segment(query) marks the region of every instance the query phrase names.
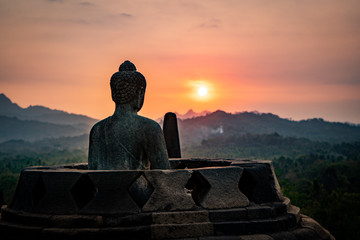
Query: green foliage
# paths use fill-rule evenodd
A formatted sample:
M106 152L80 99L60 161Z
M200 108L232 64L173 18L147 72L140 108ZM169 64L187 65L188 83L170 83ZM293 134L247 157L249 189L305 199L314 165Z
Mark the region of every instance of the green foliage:
M269 159L273 161L277 177L284 195L291 199L292 204L300 207L302 213L308 215L316 220L333 234L337 240L356 240L360 234L360 193L360 142L333 144L322 142L315 142L304 138L284 137L276 133L271 134L245 134L241 136L215 136L202 141L201 145L182 148L182 154L187 157L230 158L246 158Z

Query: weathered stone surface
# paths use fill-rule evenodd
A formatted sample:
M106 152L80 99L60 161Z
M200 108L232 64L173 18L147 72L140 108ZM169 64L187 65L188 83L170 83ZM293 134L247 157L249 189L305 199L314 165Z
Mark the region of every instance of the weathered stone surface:
M150 213L138 213L140 214L135 214L123 216L109 216L107 215L102 217L104 227L116 227L120 226L121 227L132 226L151 225L152 223L152 214Z
M207 209L215 209L228 208L243 207L248 205L249 201L244 194L239 191L238 184L243 169L236 167L225 167L223 168L208 168L196 170L194 171L201 174L208 182L211 186L206 194L199 200L199 204L203 207ZM221 179L221 181L218 180Z
M45 214L35 214L22 211L15 211L11 209L10 209L6 207L8 206L4 205L1 210L1 219L5 220L9 222L12 222L29 226L44 226L49 225L51 215Z
M0 236L2 240L15 239L26 239L30 236L36 239L40 239L42 232L43 227L24 225L15 223L0 221Z
M156 212L152 213L152 223L157 224L185 224L189 223L206 222L210 222L209 217L209 213L206 211L184 211L180 212Z
M137 240L144 240L151 239L152 235L150 226L137 226L133 227L122 227L104 228L100 229L100 233L101 239L106 239Z
M166 113L164 117L163 130L165 140L168 154L169 158L181 158L180 142L177 122L177 118L175 113L169 112L170 113Z
M274 240L273 238L268 235L262 234L255 234L253 235L249 235L241 236L241 239L244 240Z
M209 236L207 237L200 237L199 240L242 240L241 236Z
M139 176L142 172L134 171L115 171L104 173L96 171L90 171L88 174L89 177L95 185L98 192L96 194L92 200L85 206L79 210L79 213L84 214L105 214L136 213L141 210L130 195L128 190L130 186Z
M100 229L98 228L47 228L42 230L42 239L80 239L78 238L87 239L97 239L95 238L99 236Z
M142 208L149 199L152 194L154 190L154 188L151 184L145 177L142 173L131 185L129 188L129 192L131 196L138 205L140 209L141 208Z
M40 200L44 196L43 192L38 194L35 192L33 193L34 186L35 186L37 182L42 181L43 181L41 177L41 171L23 172L25 171L23 171L19 178L16 190L12 201L9 205L10 208L14 210L21 210L29 212L32 212L34 207L36 200Z
M99 227L103 225L102 218L101 216L96 216L92 215L88 216L84 215L53 215L55 216L51 216L50 221L52 227L63 228L94 228Z
M252 207L247 207L248 213L247 212L249 221L250 220L253 219L264 219L269 218L273 216L273 210L271 207L265 206L250 206Z
M298 228L293 231L292 232L298 240L309 240L307 239L316 240L322 240L316 233L314 230L307 228Z
M270 236L275 240L297 240L297 239L294 234L293 234L290 232L278 232L274 233L269 233L269 237Z
M275 202L270 205L272 207L273 211L273 216L277 216L281 214L283 214L287 212L287 207L284 203L280 202Z
M247 209L245 208L238 208L234 209L229 209L211 210L209 211L209 215L211 222L216 222L235 221L239 221L247 219Z
M102 238L107 239L181 239L191 240L195 239L210 240L248 239L279 240L285 239L294 240L334 240L334 238L314 220L300 214L299 208L292 206L289 199L285 198L280 202L269 202L258 204L252 201L249 205L234 208L206 209L201 204L209 201L211 194L216 195L218 199L238 197L238 183L241 173L237 170L251 166L250 161L240 167L227 167L192 169L188 170L116 171L112 170L100 171L87 170L82 164L79 170L75 166L62 166L42 168L36 167L27 169L22 172L17 191L11 205L3 207L0 217L0 227L1 239L12 239L22 237L34 237L40 239L77 239L81 238L94 239ZM41 206L48 208L55 207L48 212L38 212ZM228 194L234 190L226 185L235 185L235 194ZM62 209L66 209L68 215L58 212ZM259 165L263 162L257 162L253 165ZM206 160L203 164L207 164L210 160ZM53 205L59 202L59 206ZM54 179L49 179L51 175Z
M142 210L146 212L151 211L169 211L184 210L188 210L196 208L195 203L192 198L191 195L185 187L191 175L191 171L185 170L155 170L151 171L145 171L145 176L152 185L154 187L154 191L150 198L144 206Z
M187 159L181 158L183 159L171 159L169 160L171 167L171 169L191 169L196 168L215 167L221 167L230 166L232 162L227 160L221 159L215 159L193 158Z
M155 224L151 226L152 239L168 239L183 238L196 237L205 236L209 236L213 235L213 226L210 222L205 222L203 223L180 224Z
M335 238L325 229L317 222L313 219L305 215L301 215L301 219L300 224L302 227L311 229L315 231L321 239L331 240L335 240Z
M273 171L270 163L258 164L252 164L237 162L235 162L231 165L243 167L244 169L239 185L240 190L247 196L249 200L254 202L258 204L270 202L277 202L281 201L282 195L277 181Z
M70 192L71 188L82 175L80 172L71 172L49 171L44 171L41 175L46 190L46 194L39 200L37 205L33 209L32 211L37 213L54 214L66 214L73 213L77 211L77 206Z

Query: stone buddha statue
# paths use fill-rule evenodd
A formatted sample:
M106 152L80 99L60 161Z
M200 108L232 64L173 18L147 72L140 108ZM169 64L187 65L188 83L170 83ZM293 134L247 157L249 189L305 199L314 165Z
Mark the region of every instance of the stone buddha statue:
M110 82L112 98L116 105L115 111L113 115L95 124L90 132L88 161L89 169L94 170L137 170L160 169L169 169L169 161L165 143L163 133L158 123L150 119L138 115L137 113L142 107L144 100L146 81L144 77L141 73L136 71L135 65L129 61L126 61L120 65L119 71L112 75Z

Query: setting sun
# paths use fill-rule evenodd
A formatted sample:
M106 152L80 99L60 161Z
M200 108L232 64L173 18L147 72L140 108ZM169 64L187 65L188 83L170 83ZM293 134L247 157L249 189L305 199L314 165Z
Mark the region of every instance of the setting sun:
M208 80L189 80L187 84L188 86L188 95L190 99L200 102L204 102L202 103L213 101L216 97L216 93L215 89L216 89L212 81Z
M198 88L198 92L199 96L204 97L207 95L208 91L206 87L202 86Z

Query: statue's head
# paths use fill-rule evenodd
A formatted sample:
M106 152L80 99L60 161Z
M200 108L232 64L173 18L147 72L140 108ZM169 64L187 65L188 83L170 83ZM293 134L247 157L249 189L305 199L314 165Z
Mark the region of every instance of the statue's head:
M145 78L141 73L136 71L136 68L134 64L127 60L119 66L119 71L112 75L110 83L113 101L118 105L123 104L130 104L138 111L141 109L143 104L146 86L146 82Z

